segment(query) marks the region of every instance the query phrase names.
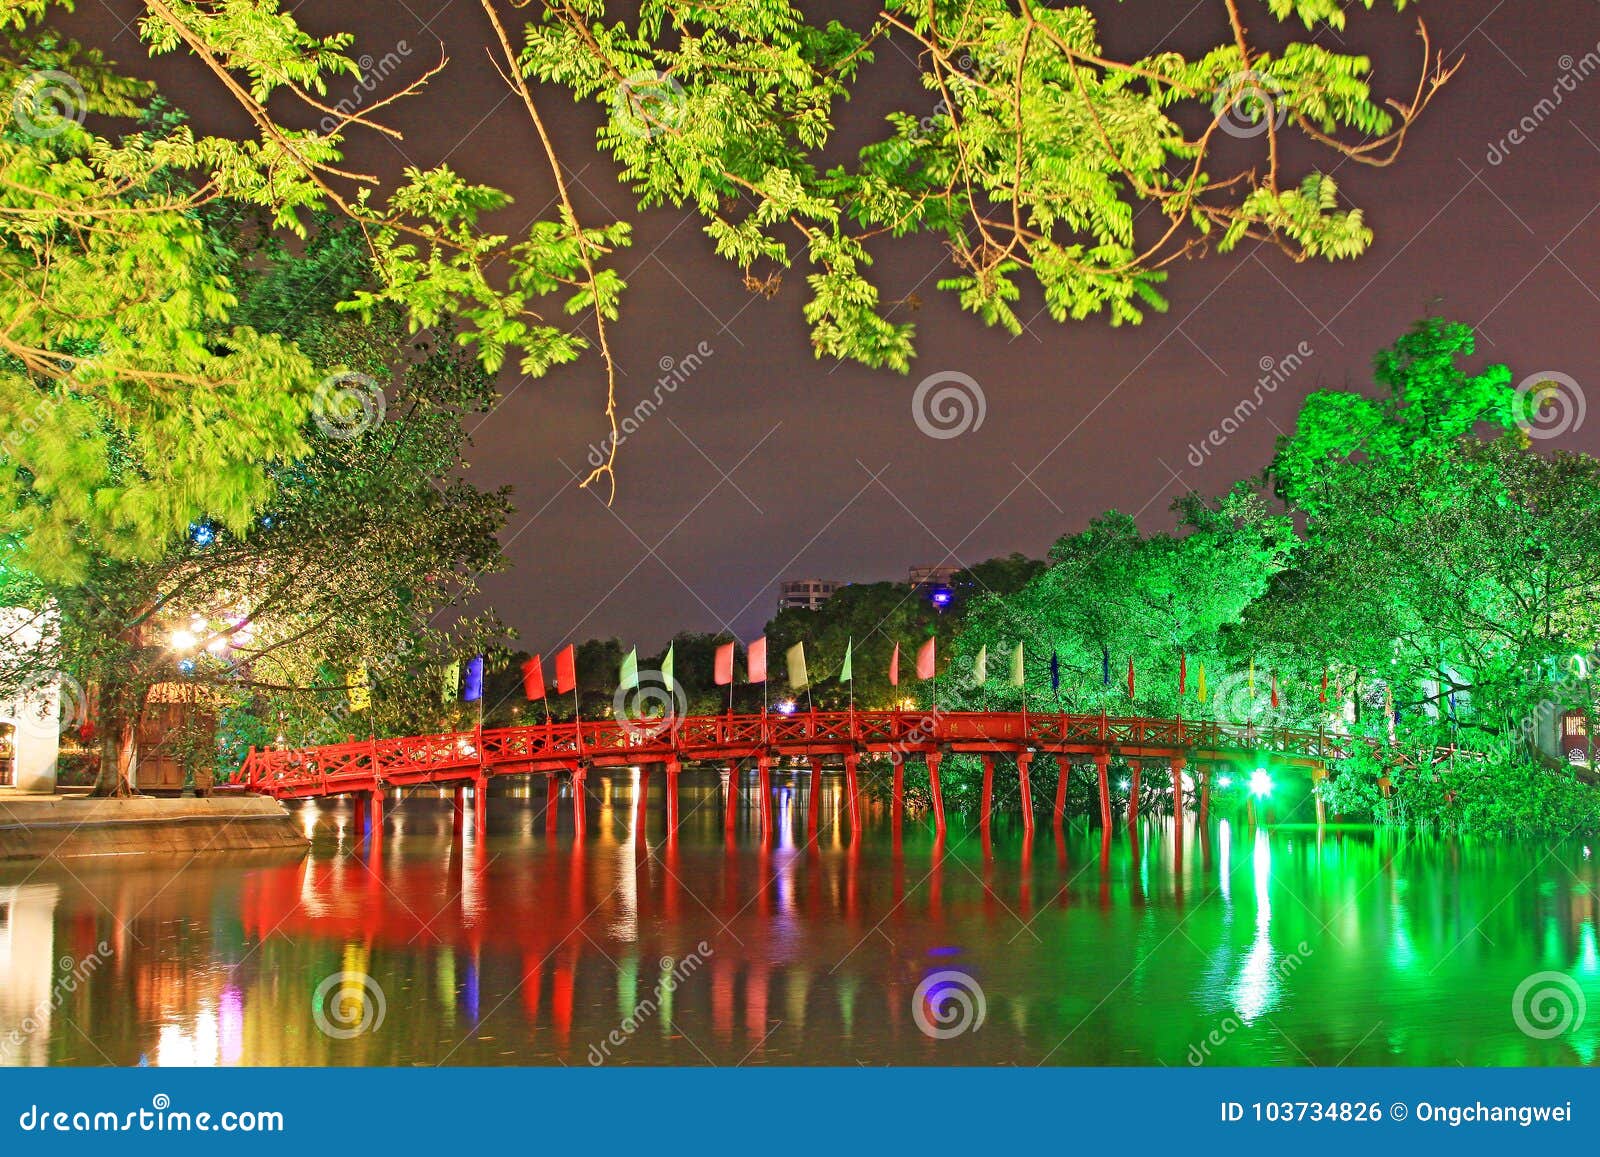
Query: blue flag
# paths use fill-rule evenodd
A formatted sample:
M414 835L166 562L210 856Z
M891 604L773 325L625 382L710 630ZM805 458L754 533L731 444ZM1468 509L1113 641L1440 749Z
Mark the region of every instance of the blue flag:
M1103 655L1103 686L1109 687L1110 683L1110 664L1109 651L1104 645L1102 649Z
M1052 689L1053 692L1059 692L1060 686L1060 662L1058 653L1053 648L1050 663L1050 674Z
M483 695L483 672L484 658L481 654L472 658L468 663L465 674L462 699L466 702L473 702L481 700Z

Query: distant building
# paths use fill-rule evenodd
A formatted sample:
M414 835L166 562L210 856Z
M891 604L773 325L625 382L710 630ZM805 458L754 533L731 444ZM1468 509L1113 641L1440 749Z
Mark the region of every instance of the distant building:
M46 671L27 678L6 697L0 697L0 787L36 793L53 793L56 785L63 680L58 672ZM54 630L54 615L17 608L0 608L0 635L9 651L6 666L26 667L26 659L40 644L42 631Z
M779 610L796 609L815 611L835 593L843 584L835 581L816 579L784 580L780 587Z
M909 569L908 585L915 588L948 587L952 585L956 574L963 568L949 565L932 565L928 566L914 566Z

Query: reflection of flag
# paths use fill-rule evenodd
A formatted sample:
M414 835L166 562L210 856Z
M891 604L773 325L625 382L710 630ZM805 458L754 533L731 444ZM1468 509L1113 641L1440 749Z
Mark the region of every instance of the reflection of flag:
M1025 680L1024 655L1023 643L1019 641L1014 650L1011 662L1010 681L1012 686L1020 688L1024 686Z
M623 658L619 674L619 690L633 690L639 686L637 647L631 649Z
M350 673L348 694L351 713L366 710L371 704L368 670L366 665L363 661Z
M808 686L809 680L803 645L801 640L786 650L786 662L788 681L791 688L800 689Z
M545 698L545 685L541 659L539 655L535 654L522 664L522 669L525 697L530 701L541 700Z
M714 666L714 684L719 686L732 684L733 674L735 644L731 641L718 646L715 653Z
M935 673L935 637L930 637L919 649L917 657L916 673L918 680L925 680L933 678Z
M765 682L767 678L767 640L764 636L748 645L747 650L747 681L751 683Z
M1054 692L1059 692L1061 679L1061 672L1059 655L1053 648L1049 667L1052 690Z
M453 703L456 697L460 679L460 664L458 660L450 663L442 671L440 691L441 702L447 705Z
M569 644L556 655L556 691L560 694L576 691L575 653L573 644Z
M464 702L477 702L482 700L483 692L484 657L480 655L473 657L467 665L462 697Z
M891 686L897 686L899 675L899 644L896 642L893 647L888 673L888 680Z
M974 683L980 686L986 682L987 676L987 654L986 645L982 645L974 659L973 670Z
M847 641L847 647L839 675L839 682L848 682L853 680L853 639Z
M675 690L674 677L675 673L674 668L674 643L669 642L669 647L661 666L661 672L664 686L669 693Z
M1203 662L1199 665L1197 681L1197 700L1203 704L1207 698L1207 690L1205 670Z

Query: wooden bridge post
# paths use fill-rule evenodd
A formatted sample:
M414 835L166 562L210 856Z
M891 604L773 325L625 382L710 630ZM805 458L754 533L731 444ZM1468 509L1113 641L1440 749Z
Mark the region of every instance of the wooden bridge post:
M1034 829L1034 820L1031 789L1030 767L1033 756L1032 752L1024 751L1018 753L1016 758L1018 773L1024 831L1026 835L1031 835Z
M488 775L479 775L474 781L473 791L474 809L474 832L476 840L481 841L486 837L488 805Z
M1319 829L1325 827L1326 821L1326 809L1325 802L1322 792L1322 785L1327 775L1326 765L1313 766L1311 775L1313 792L1315 797L1316 822Z
M546 832L548 836L554 836L558 831L560 782L559 773L551 772L547 774L547 797L545 818L546 822Z
M739 760L729 760L728 764L725 821L726 830L730 835L737 830L737 818L739 795Z
M820 808L822 789L822 768L820 756L813 755L809 757L810 775L807 812L808 816L807 833L809 840L815 840L818 835L820 826Z
M858 776L859 754L849 753L844 756L847 801L852 838L859 836L861 828L860 798Z
M1053 826L1056 831L1061 831L1064 825L1067 790L1069 785L1071 770L1070 756L1064 754L1057 754L1058 782L1053 805Z
M1172 809L1174 821L1174 846L1176 857L1181 859L1183 847L1183 818L1184 798L1183 779L1187 761L1185 756L1181 754L1173 756L1171 763L1172 791Z
M891 806L893 831L896 836L900 835L904 812L904 755L898 751L890 751L890 758L892 769L892 802Z
M464 787L457 786L452 789L452 835L454 839L460 840L464 833L464 816L465 810Z
M930 790L936 835L942 837L946 830L940 775L940 765L943 754L934 750L925 756L930 782Z
M680 762L670 759L664 765L665 790L666 794L665 806L666 812L667 836L669 840L675 839L679 820L678 779L681 768Z
M1139 810L1141 787L1142 760L1134 759L1130 761L1130 789L1128 805L1127 818L1130 831L1136 828L1139 815Z
M357 793L352 796L352 821L353 841L359 842L365 839L367 834L368 812L367 793Z
M586 835L586 769L581 764L572 770L571 781L573 799L574 831L574 839L581 841Z
M764 842L772 838L773 816L770 777L770 756L763 752L757 759L758 779L758 789L760 794L759 811L761 837Z
M983 768L980 819L981 826L984 831L988 831L992 821L992 800L993 790L994 760L992 754L984 754L981 759Z
M370 837L375 841L382 837L384 819L384 792L381 787L371 793L368 814L368 828Z
M1099 798L1102 827L1104 831L1110 832L1112 825L1112 814L1109 783L1109 752L1097 751L1093 757L1097 773Z

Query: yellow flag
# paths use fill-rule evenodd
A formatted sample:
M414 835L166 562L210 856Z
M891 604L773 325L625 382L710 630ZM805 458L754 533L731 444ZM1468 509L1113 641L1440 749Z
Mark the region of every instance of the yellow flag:
M1199 666L1198 672L1197 689L1197 698L1199 702L1204 703L1207 698L1207 687L1205 669L1203 662Z
M348 676L349 686L348 690L349 706L352 713L367 710L371 705L368 668L363 661Z
M1255 690L1255 666L1253 656L1249 663L1247 682L1249 692L1252 699L1254 698Z

